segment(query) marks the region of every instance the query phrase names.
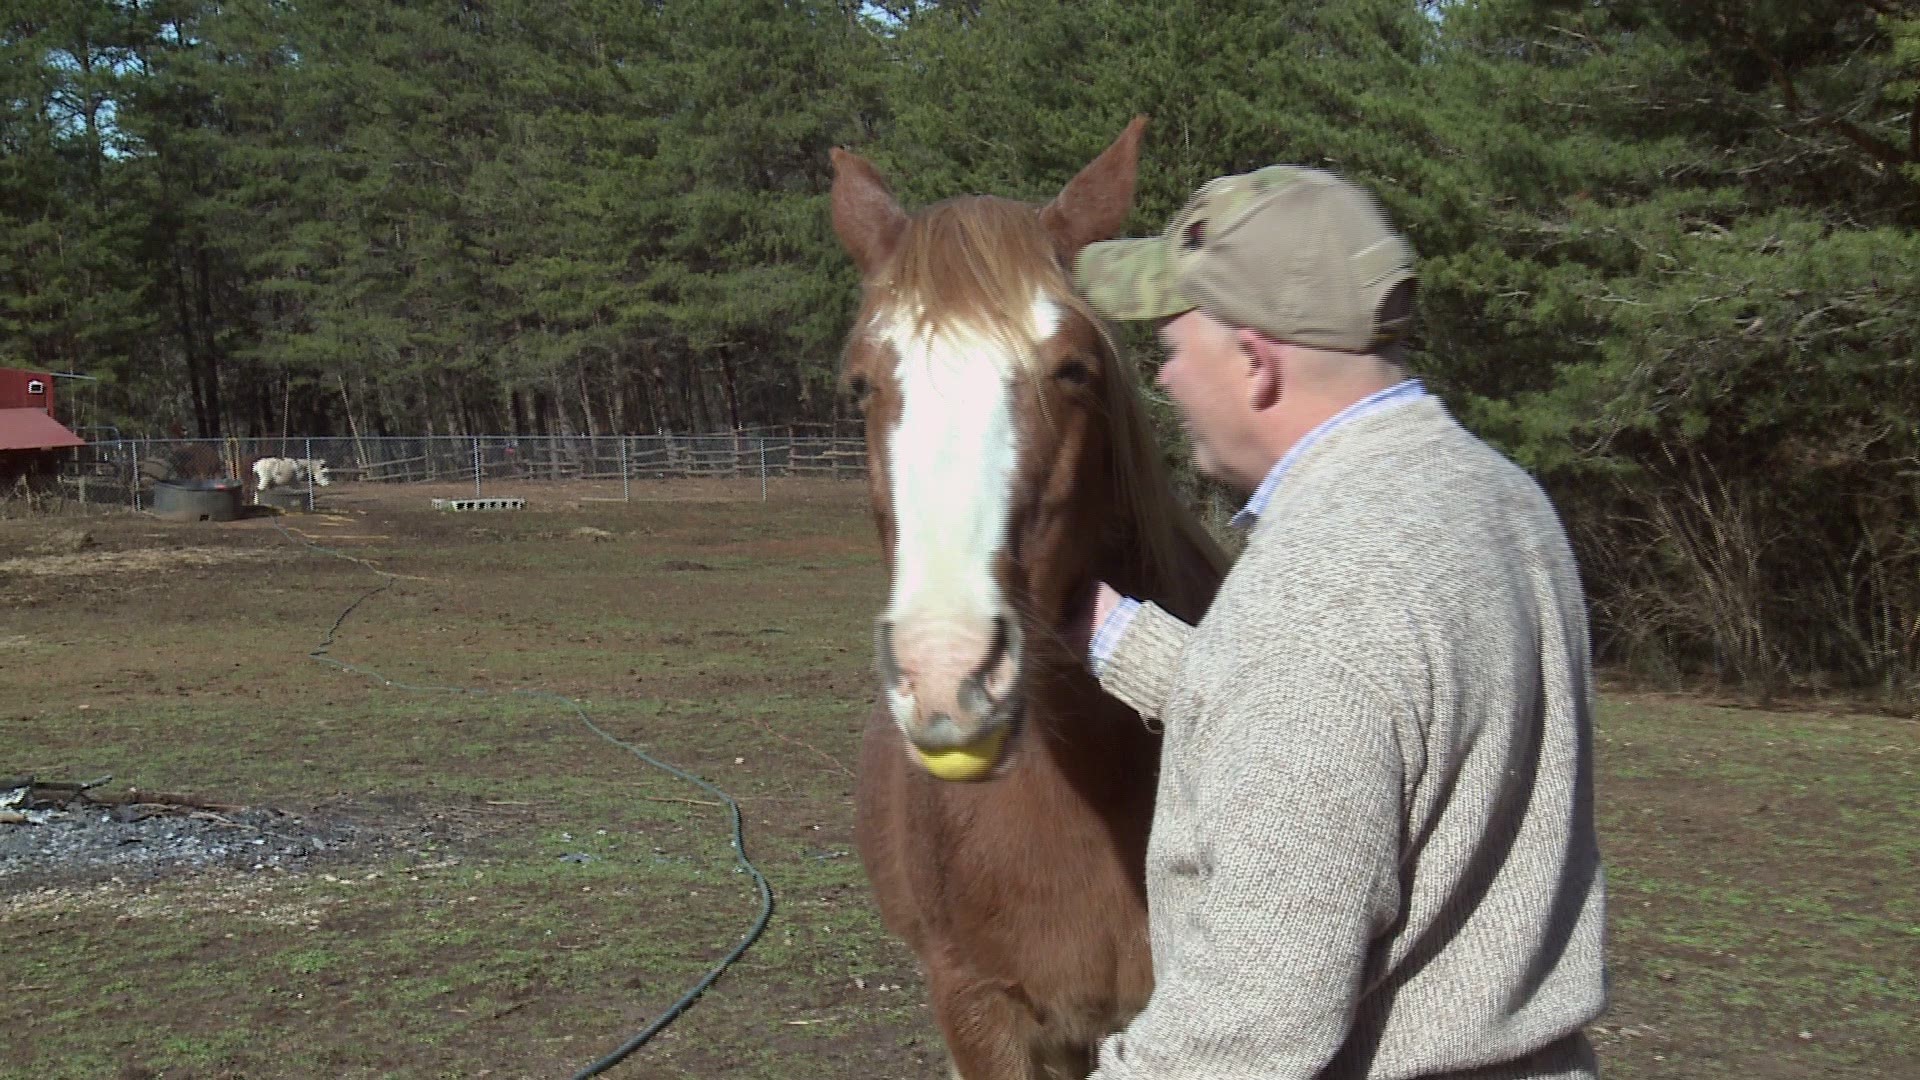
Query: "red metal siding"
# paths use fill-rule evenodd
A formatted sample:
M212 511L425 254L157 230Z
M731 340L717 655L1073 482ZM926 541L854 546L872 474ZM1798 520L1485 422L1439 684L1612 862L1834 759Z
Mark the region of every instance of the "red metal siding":
M55 381L50 373L0 368L0 409L23 408L35 408L43 411L50 416L54 415Z

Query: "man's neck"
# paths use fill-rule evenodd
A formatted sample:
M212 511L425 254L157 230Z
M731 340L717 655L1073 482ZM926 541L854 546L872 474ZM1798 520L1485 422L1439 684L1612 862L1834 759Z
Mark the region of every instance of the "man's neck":
M1278 450L1260 466L1261 475L1256 479L1246 478L1249 502L1234 519L1235 524L1247 523L1263 513L1272 489L1291 468L1290 461L1304 453L1308 445L1320 438L1320 433L1330 433L1351 418L1358 419L1378 409L1391 408L1396 402L1420 395L1423 391L1417 382L1402 379L1357 397L1336 396L1314 408L1301 408L1294 419L1304 428L1295 434L1275 430L1271 445Z
M1267 452L1267 467L1253 480L1255 484L1297 444L1322 425L1354 405L1379 392L1402 382L1401 378L1352 380L1345 384L1288 400L1284 398L1274 409L1269 426L1264 429L1263 447Z

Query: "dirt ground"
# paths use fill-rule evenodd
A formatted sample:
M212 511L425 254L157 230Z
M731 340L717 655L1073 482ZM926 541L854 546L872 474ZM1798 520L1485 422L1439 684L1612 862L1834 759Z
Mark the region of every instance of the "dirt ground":
M576 697L607 734L717 784L743 806L748 850L779 897L770 930L692 1011L609 1075L643 1077L946 1077L912 958L878 926L851 843L852 751L872 693L867 642L884 581L858 483L775 481L763 503L758 482L635 484L631 503L589 485L488 486L485 495L527 498L525 511L436 513L427 500L464 491L340 483L321 492L320 511L189 526L128 513L0 520L0 778L106 782L98 793L179 792L221 806L78 811L0 832L0 953L8 957L9 1008L0 1018L0 1077L563 1077L610 1050L672 1002L739 939L757 910L751 882L736 869L717 800L603 739L537 690ZM1599 731L1603 841L1610 872L1614 1008L1592 1031L1612 1077L1910 1077L1920 1041L1920 727L1837 712L1762 713L1677 697L1611 694Z

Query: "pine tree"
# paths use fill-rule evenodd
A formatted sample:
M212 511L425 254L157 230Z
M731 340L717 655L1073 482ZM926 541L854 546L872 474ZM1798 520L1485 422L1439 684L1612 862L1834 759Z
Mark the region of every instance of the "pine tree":
M1502 121L1530 132L1519 160L1486 176L1495 209L1484 237L1440 265L1444 365L1464 388L1473 420L1547 475L1574 524L1592 575L1608 652L1678 669L1715 671L1766 689L1815 671L1910 700L1920 689L1920 643L1905 631L1920 614L1920 535L1910 462L1920 456L1920 384L1911 357L1920 323L1906 300L1920 283L1915 221L1912 21L1889 5L1660 3L1601 6L1512 2L1471 5L1447 18L1457 77L1478 80ZM1478 325L1471 317L1474 298L1493 298Z
M79 3L38 0L14 5L0 32L0 227L0 364L86 373L112 384L136 376L135 363L159 319L149 305L136 253L150 214L132 173L120 159L125 150L115 124L116 102L133 73L132 47L140 28L132 6L107 0ZM100 422L124 420L108 395Z

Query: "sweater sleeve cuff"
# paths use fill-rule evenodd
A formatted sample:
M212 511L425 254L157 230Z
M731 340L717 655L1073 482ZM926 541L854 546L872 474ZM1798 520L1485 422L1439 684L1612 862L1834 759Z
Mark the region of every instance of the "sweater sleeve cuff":
M1130 597L1123 597L1109 614L1104 618L1091 642L1089 656L1094 673L1098 675L1103 671L1115 647L1141 606L1141 601Z
M1157 719L1162 712L1187 642L1194 629L1178 618L1150 603L1143 603L1131 616L1099 667L1098 677L1104 690L1131 707L1145 719Z

